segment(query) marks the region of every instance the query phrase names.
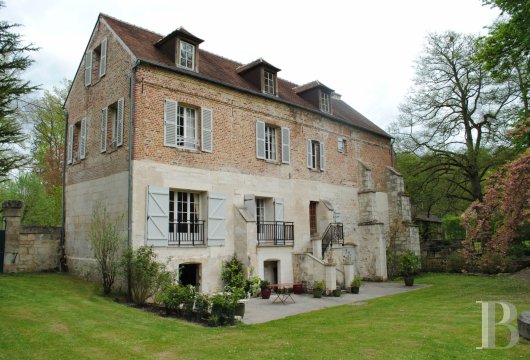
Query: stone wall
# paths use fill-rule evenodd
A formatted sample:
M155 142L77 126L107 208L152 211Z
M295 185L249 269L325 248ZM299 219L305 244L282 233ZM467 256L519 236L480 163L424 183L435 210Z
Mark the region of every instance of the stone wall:
M59 268L60 251L61 227L22 226L20 220L20 213L22 206L21 201L7 201L2 204L5 221L6 230L3 272L8 273L41 271L54 270Z

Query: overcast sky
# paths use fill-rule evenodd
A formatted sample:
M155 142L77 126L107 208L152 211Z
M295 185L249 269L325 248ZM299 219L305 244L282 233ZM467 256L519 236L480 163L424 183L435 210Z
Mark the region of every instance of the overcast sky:
M278 76L301 85L317 79L341 95L346 102L384 129L398 115L398 106L412 84L414 60L424 47L426 33L450 30L468 33L486 33L484 27L491 24L498 14L498 10L483 6L481 0L290 0L247 1L217 0L141 0L4 0L6 7L0 10L0 19L21 24L17 31L24 36L24 41L40 47L40 52L31 55L36 61L26 76L46 90L58 85L62 79L73 79L87 43L100 12L164 35L182 26L195 35L205 40L200 48L242 63L247 63L261 57L282 70Z

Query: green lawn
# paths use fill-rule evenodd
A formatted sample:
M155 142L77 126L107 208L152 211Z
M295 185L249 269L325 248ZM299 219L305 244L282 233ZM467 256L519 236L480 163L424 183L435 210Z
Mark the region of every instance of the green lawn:
M208 328L172 319L161 318L149 313L122 305L100 296L94 285L67 275L55 274L0 275L0 359L122 359L145 358L176 359L263 359L452 359L530 359L530 342L523 339L510 350L475 350L481 343L481 307L476 301L506 300L516 305L518 311L530 310L530 281L513 280L508 277L492 277L453 275L425 275L415 281L433 286L407 293L373 300L362 306L340 306L258 325L240 325L228 328ZM507 344L508 331L498 325L497 332L498 345Z

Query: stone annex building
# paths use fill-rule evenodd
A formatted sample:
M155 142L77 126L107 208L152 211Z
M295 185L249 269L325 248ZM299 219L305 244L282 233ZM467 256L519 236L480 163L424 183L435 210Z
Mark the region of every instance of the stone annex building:
M366 278L386 279L386 238L392 221L404 222L407 230L399 240L399 246L419 251L417 229L411 225L409 199L403 194L403 179L392 167L391 136L344 102L331 88L317 81L298 85L277 77L281 69L260 58L244 65L201 49L202 40L181 27L164 36L101 14L97 21L65 104L68 119L67 160L65 175L65 249L70 269L78 271L93 260L88 233L92 212L99 202L113 215L124 215L124 234L132 248L152 244L160 261L169 261L169 266L178 269L182 283L195 285L205 292L218 291L222 286L220 277L221 263L235 253L259 277L278 283L324 280L329 290L337 285L348 286L355 272Z

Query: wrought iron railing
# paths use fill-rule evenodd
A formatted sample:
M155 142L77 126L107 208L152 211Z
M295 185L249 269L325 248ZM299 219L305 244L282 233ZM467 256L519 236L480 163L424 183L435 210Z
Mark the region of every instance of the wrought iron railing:
M257 222L257 235L258 245L294 245L294 222L273 221L265 222Z
M204 234L205 222L204 220L199 220L195 221L179 222L177 221L169 223L169 230L168 241L169 245L186 246L196 246L205 245L205 238Z
M327 250L330 246L331 248L333 244L338 244L343 245L344 243L343 223L330 223L326 229L322 238L322 256L324 257Z

